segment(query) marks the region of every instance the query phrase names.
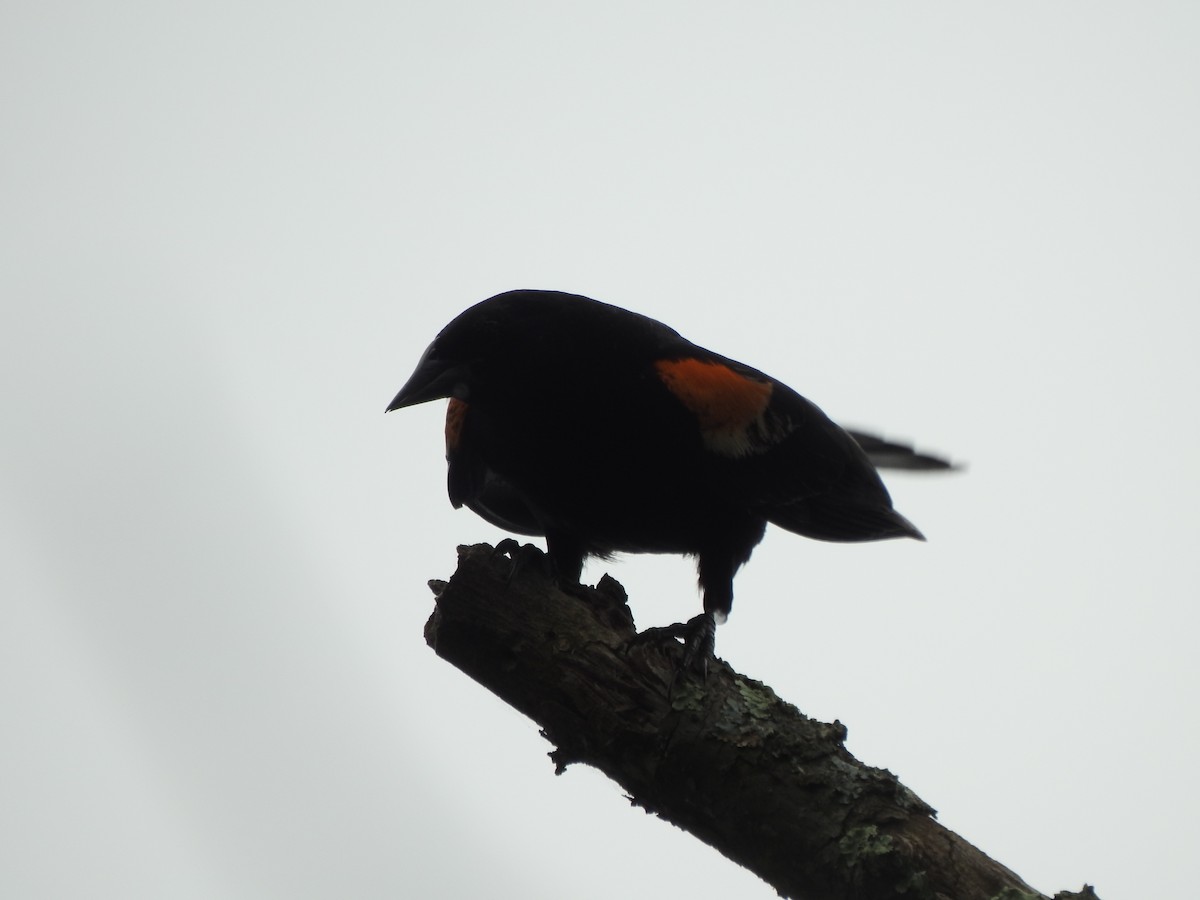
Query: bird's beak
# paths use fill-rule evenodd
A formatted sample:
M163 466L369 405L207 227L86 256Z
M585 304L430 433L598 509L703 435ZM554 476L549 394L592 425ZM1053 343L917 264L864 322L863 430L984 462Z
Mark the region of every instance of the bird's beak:
M466 372L466 365L439 359L431 346L425 352L413 373L386 409L390 411L415 405L436 399L459 395L463 392Z

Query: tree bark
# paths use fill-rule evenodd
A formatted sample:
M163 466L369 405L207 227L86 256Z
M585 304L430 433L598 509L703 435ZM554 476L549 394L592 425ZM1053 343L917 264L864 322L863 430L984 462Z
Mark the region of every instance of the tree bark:
M844 747L845 726L811 720L764 685L737 673L720 660L711 661L706 679L680 669L681 645L669 639L635 640L637 634L622 586L606 575L596 587L565 593L536 565L515 566L487 544L459 548L459 567L449 582L430 582L438 601L424 632L428 643L441 656L539 724L556 749L551 755L559 773L576 761L596 767L618 783L637 804L693 834L770 884L780 895L798 900L879 900L901 896L926 900L1044 900L1045 896L935 820L935 811L887 771L859 763ZM1055 900L1096 900L1087 885L1080 893L1058 893Z

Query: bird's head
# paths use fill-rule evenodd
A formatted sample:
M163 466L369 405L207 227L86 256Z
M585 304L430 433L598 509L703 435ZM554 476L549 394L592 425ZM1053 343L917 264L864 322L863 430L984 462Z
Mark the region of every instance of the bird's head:
M423 403L432 400L450 397L465 399L469 393L470 373L470 360L459 355L452 346L448 346L438 337L424 352L412 374L388 406L387 412Z
M504 301L507 295L499 295L469 308L448 324L425 350L411 376L388 406L387 412L434 400L452 397L465 401L470 394L472 382L488 359L496 355L500 347L512 342L507 332L513 329L512 305Z
M608 340L597 340L597 330L610 320L615 308L579 296L550 291L518 290L496 295L463 311L439 333L420 359L415 370L388 407L387 412L442 398L470 399L476 392L489 386L498 391L513 377L543 377L561 356L578 357L579 353L607 346Z

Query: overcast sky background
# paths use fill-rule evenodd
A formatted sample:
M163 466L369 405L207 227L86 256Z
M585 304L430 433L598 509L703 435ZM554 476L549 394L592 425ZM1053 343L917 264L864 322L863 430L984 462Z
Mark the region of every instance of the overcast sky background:
M440 403L384 417L383 410L437 330L469 304L512 287L577 291L663 319L693 340L772 373L846 424L875 429L970 463L960 476L888 478L897 506L930 541L832 547L773 530L743 574L717 653L815 717L846 723L852 753L893 771L963 836L1047 893L1093 882L1104 899L1190 896L1200 831L1197 476L1200 256L1200 9L1193 3L350 3L8 3L0 14L0 360L3 396L0 495L0 895L17 898L774 897L769 887L674 828L630 807L614 784L579 766L556 779L536 727L432 654L421 635L433 601L424 582L453 571L456 545L503 535L445 500ZM629 558L587 569L622 581L641 627L681 620L700 609L688 560Z

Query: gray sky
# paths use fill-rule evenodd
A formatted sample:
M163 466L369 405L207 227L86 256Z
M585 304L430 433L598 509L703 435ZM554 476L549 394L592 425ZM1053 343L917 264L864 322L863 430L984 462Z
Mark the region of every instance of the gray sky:
M681 832L628 806L617 787L579 766L556 779L537 728L431 654L421 636L432 602L424 581L453 571L455 545L502 535L444 499L440 403L384 417L382 411L436 331L465 306L509 287L547 287L584 293L661 318L694 340L780 377L845 424L870 427L970 462L963 476L889 478L896 503L930 541L832 547L773 531L738 580L738 600L717 652L815 717L847 724L851 752L894 773L940 811L940 820L1047 892L1095 882L1104 898L1187 896L1197 841L1197 508L1197 309L1200 302L1200 14L1193 3L377 4L352 1L325 7L261 3L10 4L0 16L0 296L4 410L0 465L1 894L20 898L773 897L769 888ZM599 566L626 584L640 626L673 622L699 609L688 560L630 558ZM802 594L780 596L794 568L805 571Z

